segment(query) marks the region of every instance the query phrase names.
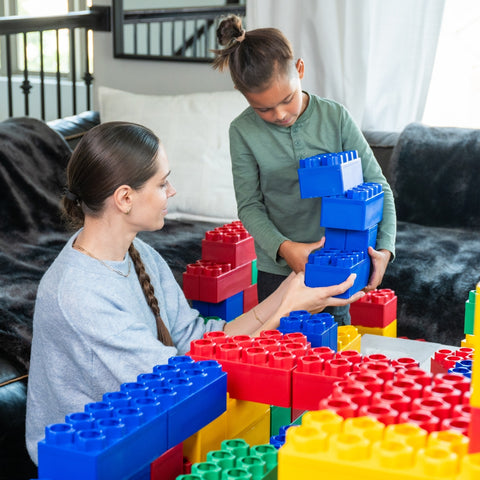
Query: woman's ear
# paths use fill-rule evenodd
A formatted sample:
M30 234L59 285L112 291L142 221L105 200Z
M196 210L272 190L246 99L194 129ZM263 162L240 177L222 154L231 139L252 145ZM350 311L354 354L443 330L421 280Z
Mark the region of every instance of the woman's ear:
M129 214L132 207L132 203L133 197L132 195L133 191L131 187L127 185L122 185L116 189L113 196L114 203L118 210L125 214Z
M305 66L304 62L302 58L299 58L296 63L296 69L298 73L300 79L303 79Z

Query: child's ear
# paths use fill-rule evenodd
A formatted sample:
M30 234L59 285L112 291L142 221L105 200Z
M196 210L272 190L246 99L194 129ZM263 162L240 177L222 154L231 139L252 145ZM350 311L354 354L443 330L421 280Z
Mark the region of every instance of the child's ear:
M299 79L303 79L305 66L304 62L302 58L299 58L296 63L296 69L299 75Z

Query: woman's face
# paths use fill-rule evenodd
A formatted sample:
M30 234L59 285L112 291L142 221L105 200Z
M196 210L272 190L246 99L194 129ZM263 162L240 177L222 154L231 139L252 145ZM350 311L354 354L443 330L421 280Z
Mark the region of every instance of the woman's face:
M164 219L167 213L167 207L168 199L176 194L176 190L168 179L170 172L168 161L164 147L160 145L156 156L157 168L156 172L140 189L135 191L132 207L129 220L134 223L139 231L153 231L161 229L164 225Z

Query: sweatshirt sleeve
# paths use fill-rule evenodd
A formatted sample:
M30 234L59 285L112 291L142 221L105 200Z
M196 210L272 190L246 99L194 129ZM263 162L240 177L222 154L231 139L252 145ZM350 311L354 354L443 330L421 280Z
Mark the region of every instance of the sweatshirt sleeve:
M281 244L287 239L276 227L270 219L266 210L260 183L260 177L258 165L244 137L244 133L232 123L229 130L232 171L239 218L245 227L255 239L257 246L261 247L274 262L280 263L285 261L278 257L277 253Z
M342 120L342 138L344 150L357 150L362 162L363 177L365 182L381 183L384 193L383 219L379 224L377 236L376 250L383 249L391 252L393 261L395 254L396 228L396 214L393 193L371 149L361 131L355 123L346 109L343 109Z

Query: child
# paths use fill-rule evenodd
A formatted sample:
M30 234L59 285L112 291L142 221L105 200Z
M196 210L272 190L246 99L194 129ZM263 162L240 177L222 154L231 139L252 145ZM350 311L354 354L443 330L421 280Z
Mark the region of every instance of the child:
M379 224L376 249L368 248L372 264L371 275L365 291L374 289L380 284L389 261L393 257L396 232L396 217L392 192L368 144L346 109L340 104L302 91L301 84L305 67L302 58L295 61L290 43L278 29L265 28L248 31L243 30L240 18L234 15L223 19L217 30L218 42L226 48L217 51L213 67L221 71L228 67L235 87L245 96L250 106L231 123L229 134L233 177L239 218L255 240L259 271L258 280L259 298L265 298L292 271L303 272L309 253L322 247L324 230L320 225L321 198L301 199L297 171L300 159L323 153L357 150L361 158L364 181L382 184L384 195L383 221ZM349 305L332 311L339 324L350 324Z
M134 381L138 374L151 371L156 364L167 363L169 357L187 352L191 340L201 338L206 331L223 330L229 335L244 334L256 336L263 330L277 328L281 317L296 309L319 311L328 305L344 305L352 301L332 298L353 286L354 275L341 285L324 288L309 288L305 286L302 274L292 275L267 299L239 318L227 324L220 320L210 320L206 325L196 310L190 308L180 288L162 257L152 248L136 237L138 232L159 230L163 227L169 200L176 192L169 180L170 169L165 151L158 138L148 129L138 125L121 122L108 122L89 130L75 148L67 168L67 188L63 201L65 216L78 228L43 277L39 286L35 305L27 403L26 442L32 460L37 464L37 442L43 438L45 425L62 422L66 414L82 411L85 404L101 400L103 393L117 390L122 383Z

